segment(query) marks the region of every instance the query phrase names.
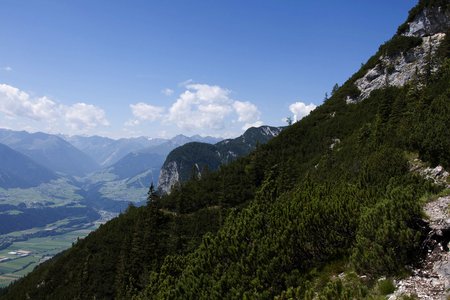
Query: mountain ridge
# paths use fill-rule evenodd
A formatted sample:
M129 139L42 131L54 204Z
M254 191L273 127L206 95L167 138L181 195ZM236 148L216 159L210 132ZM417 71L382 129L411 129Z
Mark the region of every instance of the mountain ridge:
M114 164L131 152L138 152L165 144L170 143L177 145L191 141L198 141L202 140L207 141L221 140L211 137L202 137L197 135L190 137L179 135L169 139L159 138L150 138L142 136L140 137L115 139L99 136L63 136L64 139L93 158L101 167L108 167Z
M44 183L57 178L56 174L48 169L34 162L33 160L5 145L0 143L0 156L2 159L0 166L0 187L5 188L25 188L40 185L38 184Z
M184 182L188 180L193 176L201 177L206 167L208 172L217 170L221 165L226 164L248 153L257 147L257 145L266 143L272 138L278 135L283 130L279 127L262 126L257 128L253 127L248 129L240 136L236 138L223 140L213 145L205 143L188 143L173 150L169 153L162 166L158 181L158 188L159 192L164 194L169 193L173 186Z
M68 175L81 176L98 169L98 165L87 155L70 144L58 136L40 132L34 133L29 133L25 131L16 131L0 129L0 142L21 153L29 157L40 164L55 172L60 172Z
M133 151L129 152L114 163L105 167L99 171L93 173L83 179L83 185L89 194L89 190L97 191L96 195L106 201L113 201L123 203L117 208L122 208L131 201L134 203L142 203L148 191L148 186L152 183L156 186L161 167L168 153L175 148L187 142L195 140L204 141L213 141L217 140L216 138L196 136L190 137L179 135L167 140L158 139L156 143L151 146L141 147ZM143 140L148 138L139 138ZM122 139L121 143L126 141Z
M188 181L169 195L161 197L150 193L148 206L138 208L130 206L126 212L103 226L69 250L37 267L32 273L10 286L4 293L3 299L47 297L141 299L368 299L385 298L393 289L391 279L407 271L407 266L420 260L420 254L429 247L439 250L439 242L434 240L427 244L428 225L422 218L423 199L446 190L409 171L408 162L415 155L432 166L440 164L450 168L450 86L450 56L448 51L436 51L434 58L439 61L439 69L400 86L387 86L373 90L367 98L349 104L348 97L355 100L362 94L354 83L380 62L380 52L374 56L324 103L306 117L282 131L278 136L249 154L222 167L217 171ZM418 46L404 39L392 40L384 45L402 54ZM443 1L421 0L416 8L420 11ZM450 44L447 33L439 48ZM447 290L439 290L445 298Z

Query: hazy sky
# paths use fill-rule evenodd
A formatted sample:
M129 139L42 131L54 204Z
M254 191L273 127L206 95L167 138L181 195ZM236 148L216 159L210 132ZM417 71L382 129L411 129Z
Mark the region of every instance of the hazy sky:
M190 135L197 134L229 137L238 135L248 126L261 124L284 125L282 119L288 116L300 118L322 102L325 94L336 83L341 84L375 52L380 44L389 39L407 16L408 11L417 2L410 0L328 0L305 1L299 0L161 0L157 1L67 0L0 0L0 127L22 130L72 134L97 134L115 137L143 135L153 137L169 137L179 133Z

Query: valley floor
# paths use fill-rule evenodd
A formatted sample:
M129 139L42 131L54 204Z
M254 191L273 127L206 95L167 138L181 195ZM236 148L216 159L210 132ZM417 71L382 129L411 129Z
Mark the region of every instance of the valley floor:
M24 276L30 272L39 264L47 260L70 247L77 239L86 237L89 233L97 228L101 224L105 223L118 214L105 211L98 211L101 217L97 221L84 224L79 224L75 227L67 227L64 220L58 223L48 225L44 228L33 228L25 231L13 232L2 237L14 236L19 238L10 245L0 250L0 287L4 287L8 285L12 282ZM21 238L32 232L36 234L42 231L52 231L56 233L45 236L37 236L29 238Z

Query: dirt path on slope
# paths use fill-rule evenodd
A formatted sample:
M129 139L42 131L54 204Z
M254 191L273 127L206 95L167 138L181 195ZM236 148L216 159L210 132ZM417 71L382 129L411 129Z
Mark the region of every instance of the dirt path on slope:
M389 297L389 300L401 299L401 295L416 295L419 299L434 300L444 300L449 299L450 295L450 254L449 250L450 232L450 196L445 196L426 204L424 210L429 218L429 224L430 230L427 241L429 248L428 252L420 268L413 270L413 275L396 283L397 289L394 294Z

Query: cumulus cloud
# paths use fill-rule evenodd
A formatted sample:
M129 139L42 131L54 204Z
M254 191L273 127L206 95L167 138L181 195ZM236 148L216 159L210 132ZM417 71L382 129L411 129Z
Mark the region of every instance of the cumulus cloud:
M144 121L152 121L161 120L163 124L173 124L180 129L190 131L194 131L211 134L223 130L224 128L237 125L245 129L252 126L259 126L263 124L260 118L261 114L256 105L250 102L234 100L231 96L231 91L216 85L200 84L194 83L190 80L183 83L185 90L178 97L167 109L143 103L138 103L129 105L136 120L127 121L125 125L130 126L138 125Z
M2 69L7 72L11 72L13 70L12 67L8 66L4 67Z
M294 117L294 119L293 121L295 122L299 120L308 115L311 111L315 109L316 107L317 106L312 103L311 103L308 105L302 102L295 102L289 106L289 110L293 113Z
M109 125L104 112L101 108L85 103L76 103L70 106L60 104L46 97L32 97L27 93L15 87L5 84L0 84L0 112L13 119L32 120L41 124L45 124L54 126L58 126L60 131L65 126L78 131L85 131L100 126L105 126Z
M57 116L58 106L55 102L45 97L33 99L26 93L14 87L4 84L0 84L0 111L10 117L24 117L39 121L47 119L52 119Z
M165 111L165 107L161 107L155 106L141 102L138 103L129 105L131 109L133 116L137 119L131 120L130 120L125 124L128 126L134 126L140 124L141 121L154 121L158 120L162 118Z
M186 87L187 90L181 94L174 104L173 103L169 110L168 120L176 125L180 128L188 130L203 129L208 129L219 130L223 128L225 118L233 112L233 100L229 98L229 91L218 86L214 86L203 84L188 84Z
M171 96L174 92L175 91L169 88L165 88L167 89L164 89L160 92L164 95L167 96Z
M77 103L73 105L65 108L65 118L71 128L77 130L86 130L95 128L99 126L108 126L109 124L108 120L106 119L105 112L100 108L90 104L82 103Z
M235 110L238 115L238 121L250 123L255 122L260 119L260 112L257 107L253 104L249 102L234 101L233 106Z

